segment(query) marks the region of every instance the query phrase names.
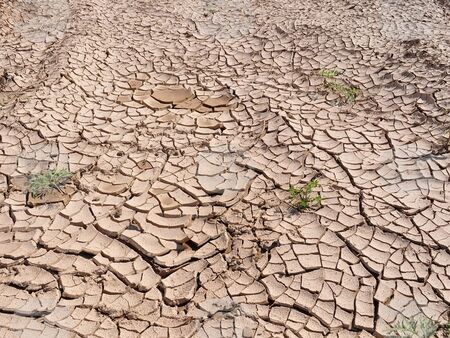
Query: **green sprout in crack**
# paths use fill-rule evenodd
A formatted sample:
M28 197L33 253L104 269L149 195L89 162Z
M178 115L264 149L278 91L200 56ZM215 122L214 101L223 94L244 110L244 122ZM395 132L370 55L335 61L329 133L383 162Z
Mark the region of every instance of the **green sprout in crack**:
M335 77L341 74L338 70L332 69L324 69L319 72L319 75L325 79L325 87L329 88L332 91L336 93L340 96L347 102L351 102L355 101L357 96L359 92L359 89L352 86L346 85L348 84L339 83L333 80Z
M52 169L54 170L44 171L30 176L28 183L28 189L33 197L40 197L53 190L61 191L61 189L68 181L72 177L72 173L65 169Z
M400 321L393 325L386 337L391 338L429 338L434 337L436 333L440 326L439 323L424 316L418 316Z
M346 102L351 102L355 101L357 96L359 92L359 89L345 84L338 83L334 81L326 81L325 86L345 99Z
M292 204L297 210L301 211L312 207L313 206L317 206L321 204L322 199L319 193L315 194L313 192L314 189L319 186L319 182L317 179L313 179L304 186L300 188L294 186L290 186L289 191Z
M450 321L446 323L443 327L443 337L446 338L450 338Z
M338 70L330 69L324 69L319 72L319 74L321 77L328 78L330 79L335 77L341 74L340 73Z

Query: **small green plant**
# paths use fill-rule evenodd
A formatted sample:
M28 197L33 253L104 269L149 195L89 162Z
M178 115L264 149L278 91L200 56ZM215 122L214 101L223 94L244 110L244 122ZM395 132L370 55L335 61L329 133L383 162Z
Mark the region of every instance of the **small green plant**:
M52 169L54 170L44 171L40 173L29 176L28 187L29 191L33 197L40 197L44 195L54 189L61 191L61 187L72 177L72 173L65 169Z
M444 325L443 330L443 337L446 338L450 338L450 321Z
M334 81L327 81L325 85L333 91L335 92L344 98L346 102L351 102L355 101L356 98L358 93L359 93L359 89L354 87L349 86L345 84L338 83Z
M326 78L333 78L341 74L340 73L338 70L330 69L323 69L325 70L321 70L319 73L320 76Z
M322 199L319 193L313 196L313 190L320 185L318 179L313 179L304 186L300 188L294 186L290 186L289 191L292 204L296 209L301 211L309 208L314 205L316 206L321 204Z
M403 320L394 324L389 332L388 338L400 337L401 338L429 338L434 337L436 333L439 328L439 323L424 316L420 316Z
M329 88L332 91L344 98L345 102L351 102L355 101L357 96L359 92L359 89L349 85L337 82L330 79L334 79L337 76L341 74L338 70L332 69L324 69L319 72L319 75L325 79L325 87Z

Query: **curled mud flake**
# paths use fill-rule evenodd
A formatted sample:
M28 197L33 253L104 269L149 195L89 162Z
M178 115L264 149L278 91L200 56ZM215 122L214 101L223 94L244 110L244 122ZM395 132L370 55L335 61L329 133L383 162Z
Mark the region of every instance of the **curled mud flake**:
M171 87L162 86L158 86L153 89L152 97L161 102L166 103L179 103L185 101L194 97L194 93L190 90L186 88L182 87L175 86Z

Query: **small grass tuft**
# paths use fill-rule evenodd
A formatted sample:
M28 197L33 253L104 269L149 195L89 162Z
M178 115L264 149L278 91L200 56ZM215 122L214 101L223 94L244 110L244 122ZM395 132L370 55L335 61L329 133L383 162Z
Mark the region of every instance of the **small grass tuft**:
M346 102L351 102L355 101L357 96L359 92L358 88L348 85L344 83L340 83L333 80L331 80L342 73L337 70L333 69L324 69L319 72L319 75L325 79L325 87L336 93L342 97Z
M436 333L440 326L439 323L424 316L419 316L407 319L394 324L386 337L391 338L397 337L398 338L429 338L434 337Z
M52 190L56 190L60 191L64 184L74 175L66 169L52 169L54 170L44 171L40 173L29 176L28 187L29 191L33 197L41 197Z
M319 72L319 74L321 77L328 78L330 79L335 77L341 74L338 70L330 69L324 69Z
M446 338L450 338L450 321L446 323L443 327L443 337Z
M351 102L355 101L358 94L359 93L359 89L345 84L338 83L334 81L327 81L325 85L328 88L335 92L344 98L346 102Z
M321 204L322 199L319 193L313 196L313 190L320 185L318 179L313 179L304 186L300 188L294 186L290 186L289 191L292 204L297 210L301 211L309 208L313 206L317 206Z

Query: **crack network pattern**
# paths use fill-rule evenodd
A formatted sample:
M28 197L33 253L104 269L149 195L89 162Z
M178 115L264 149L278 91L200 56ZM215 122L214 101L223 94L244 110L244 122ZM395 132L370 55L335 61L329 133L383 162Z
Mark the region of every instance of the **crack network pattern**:
M385 334L392 323L419 314L441 321L447 320L450 298L450 77L449 10L445 2L416 0L343 1L207 0L135 1L111 0L0 0L0 251L0 337L368 337ZM50 168L66 168L77 176L66 188L40 199L27 194L27 176ZM289 186L302 186L313 178L319 178L322 207L298 213L289 204ZM327 86L320 70L338 69L337 82L359 88L355 102L350 102Z

